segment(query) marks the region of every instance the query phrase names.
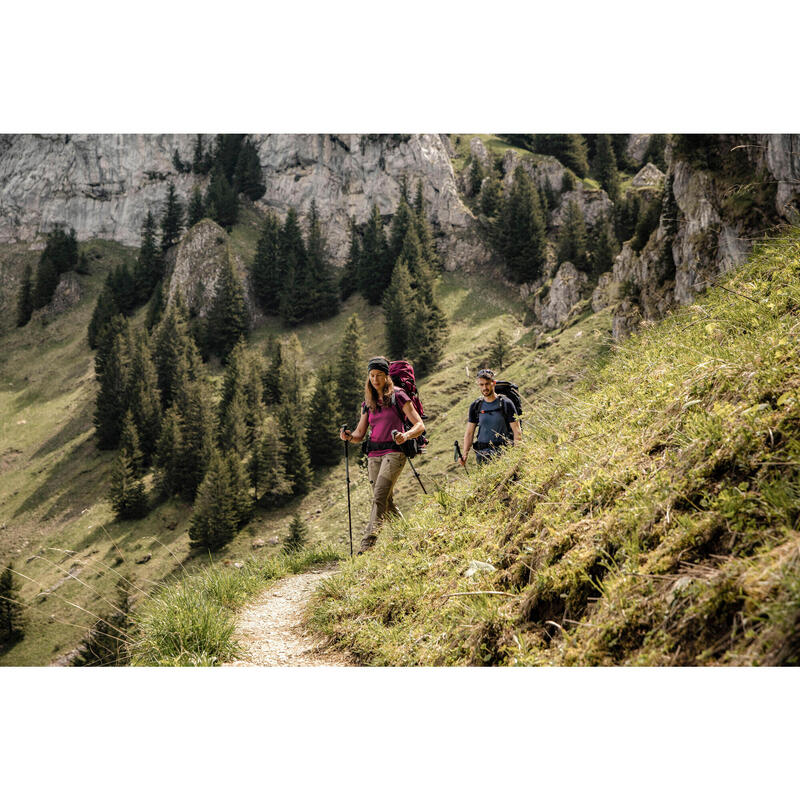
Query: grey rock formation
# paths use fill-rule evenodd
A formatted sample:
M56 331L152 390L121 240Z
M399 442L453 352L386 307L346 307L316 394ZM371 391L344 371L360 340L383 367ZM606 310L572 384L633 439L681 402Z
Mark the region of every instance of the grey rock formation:
M482 140L478 137L474 137L470 142L470 150L472 157L478 160L481 165L485 169L491 168L492 164L492 160L487 149Z
M562 183L566 169L555 157L544 155L532 155L528 157L520 157L517 151L508 148L503 157L504 185L506 189L511 187L514 172L519 164L523 167L540 191L550 191L560 194Z
M542 292L535 297L533 311L545 330L552 330L560 326L568 319L573 308L579 302L588 283L588 279L585 273L581 272L570 262L563 262L553 278L545 298L541 300Z
M178 246L168 284L167 303L174 302L179 290L189 310L205 319L211 306L221 272L229 260L233 259L234 271L242 282L247 307L252 319L257 314L247 268L230 248L229 238L224 229L211 220L205 219L195 225L183 238Z
M591 303L592 310L596 312L600 311L609 306L615 301L617 294L617 285L614 280L613 272L607 272L600 275L598 282L592 294Z
M578 182L574 190L564 193L558 206L550 215L549 223L551 227L559 228L565 220L568 207L571 201L575 200L582 213L586 226L593 226L603 217L611 217L613 213L613 204L605 191L588 189Z
M637 188L650 187L654 187L663 183L665 176L663 172L656 166L648 161L631 180L631 185Z
M186 203L199 176L176 173L172 161L175 150L184 161L192 160L194 136L165 134L161 135L5 135L0 146L0 241L31 241L59 223L74 227L79 240L95 237L112 239L133 247L140 243L141 227L148 210L162 211L168 181L173 181L179 198ZM366 221L374 203L384 215L392 214L399 200L401 178L405 175L413 192L420 178L432 223L445 239L457 237L470 226L471 215L460 201L445 140L435 133L403 137L317 134L297 135L253 135L262 164L268 193L258 202L282 215L293 205L302 217L314 198L334 261L341 264L346 259L349 217L354 215L358 224ZM473 259L483 258L481 252L474 252Z
M642 163L648 148L652 134L630 134L626 149L626 153L631 160L637 165Z

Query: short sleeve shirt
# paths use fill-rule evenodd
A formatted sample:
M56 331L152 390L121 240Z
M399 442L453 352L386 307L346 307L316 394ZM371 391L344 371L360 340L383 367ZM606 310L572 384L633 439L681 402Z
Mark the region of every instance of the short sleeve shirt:
M516 411L511 400L503 395L497 395L495 400L491 402L482 399L480 403L473 403L470 408L468 421L479 426L478 431L477 442L484 444L500 445L507 441L509 437L508 429L510 425L516 418ZM508 427L505 421L508 420Z
M392 441L391 431L404 429L400 418L406 419L403 410L406 403L411 402L409 397L402 389L395 389L395 408L390 405L380 406L374 411L368 410L370 431L370 440L374 442ZM369 457L379 457L388 453L396 452L396 448L371 451Z

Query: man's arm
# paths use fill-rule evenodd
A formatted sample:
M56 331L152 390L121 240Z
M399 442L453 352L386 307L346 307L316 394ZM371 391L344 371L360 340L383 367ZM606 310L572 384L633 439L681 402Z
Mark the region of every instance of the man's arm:
M468 453L471 448L477 423L468 422L465 433L463 443L463 452L460 461L462 466L465 464Z
M513 436L513 446L519 444L521 440L521 426L519 420L516 419L511 422L511 429Z

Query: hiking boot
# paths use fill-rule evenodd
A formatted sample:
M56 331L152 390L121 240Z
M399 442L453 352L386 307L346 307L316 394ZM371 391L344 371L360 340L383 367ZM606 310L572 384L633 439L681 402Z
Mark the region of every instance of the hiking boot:
M376 542L377 538L375 535L366 535L361 541L359 549L356 555L361 555L374 546Z

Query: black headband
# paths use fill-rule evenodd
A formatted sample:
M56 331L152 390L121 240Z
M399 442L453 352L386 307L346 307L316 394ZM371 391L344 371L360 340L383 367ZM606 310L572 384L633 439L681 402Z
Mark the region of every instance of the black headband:
M378 357L370 360L368 366L368 372L374 370L379 370L383 372L388 375L389 373L389 362L384 358Z

